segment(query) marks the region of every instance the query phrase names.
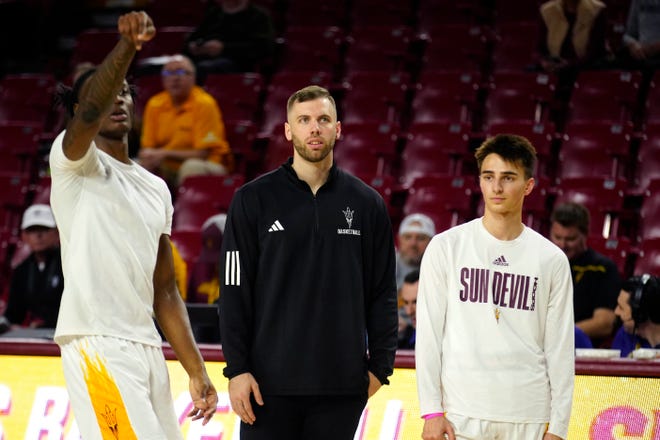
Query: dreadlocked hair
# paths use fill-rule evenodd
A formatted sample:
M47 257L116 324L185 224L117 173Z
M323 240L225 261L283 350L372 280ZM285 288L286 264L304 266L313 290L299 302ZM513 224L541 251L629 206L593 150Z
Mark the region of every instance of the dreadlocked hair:
M79 102L79 97L80 91L85 82L90 76L96 72L96 68L91 68L79 75L72 87L67 86L61 83L58 84L55 95L55 103L64 108L69 117L73 117L75 105Z
M55 106L64 108L68 117L73 117L75 105L79 102L79 95L83 85L90 76L96 72L96 68L90 68L79 75L71 88L62 83L58 83L54 97ZM129 85L129 90L134 102L136 102L138 91L134 85Z

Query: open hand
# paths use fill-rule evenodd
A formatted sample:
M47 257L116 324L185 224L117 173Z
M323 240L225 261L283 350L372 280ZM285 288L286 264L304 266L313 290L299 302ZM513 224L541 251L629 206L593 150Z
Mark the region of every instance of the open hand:
M230 401L233 411L240 417L243 422L251 425L255 422L256 418L253 411L250 400L251 393L259 406L264 404L258 385L254 376L250 373L244 373L230 379L228 386Z

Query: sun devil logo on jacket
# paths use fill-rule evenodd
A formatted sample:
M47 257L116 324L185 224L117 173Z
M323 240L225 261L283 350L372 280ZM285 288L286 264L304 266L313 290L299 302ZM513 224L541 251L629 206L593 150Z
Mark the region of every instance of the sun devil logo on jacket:
M352 210L348 207L342 211L348 226L346 229L338 228L336 232L340 235L361 235L361 231L356 229L351 229L352 225L354 213L354 210Z

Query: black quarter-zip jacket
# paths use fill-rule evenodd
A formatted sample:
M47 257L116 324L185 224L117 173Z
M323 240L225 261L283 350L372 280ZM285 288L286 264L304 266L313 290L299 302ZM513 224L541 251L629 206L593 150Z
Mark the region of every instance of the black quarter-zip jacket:
M366 393L369 369L384 385L392 373L397 343L397 315L394 241L390 221L384 201L376 191L358 179L333 165L328 180L314 195L307 183L298 179L290 160L281 167L246 184L237 191L230 207L223 239L220 266L220 322L223 353L227 362L224 374L230 378L245 372L253 373L262 393L274 395L341 395Z

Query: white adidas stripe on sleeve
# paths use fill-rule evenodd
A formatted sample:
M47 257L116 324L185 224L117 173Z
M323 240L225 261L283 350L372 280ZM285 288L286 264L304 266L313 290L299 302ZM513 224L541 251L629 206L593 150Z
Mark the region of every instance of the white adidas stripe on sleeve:
M226 251L225 268L225 285L240 286L240 270L239 255L239 251Z

